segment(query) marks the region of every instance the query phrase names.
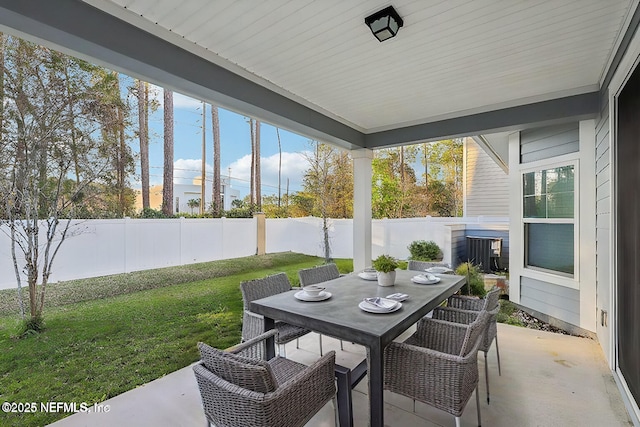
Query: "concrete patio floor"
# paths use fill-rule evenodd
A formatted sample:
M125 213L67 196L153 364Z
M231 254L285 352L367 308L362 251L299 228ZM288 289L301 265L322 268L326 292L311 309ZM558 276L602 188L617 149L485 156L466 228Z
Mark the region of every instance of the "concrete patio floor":
M487 405L484 378L484 358L479 354L481 411L483 426L580 426L632 426L621 397L598 344L592 340L499 324L498 334L500 347L502 376L498 376L495 348L491 349L488 359L491 395L491 404ZM79 413L50 425L57 427L104 426L194 426L201 427L205 425L199 394L191 367L187 367L102 403L110 407L108 413ZM412 400L385 391L385 425L390 427L433 426L454 426L454 418L448 414L417 402L414 413ZM286 347L287 357L307 364L319 356L318 335L310 334L300 340L299 351L293 342ZM337 362L345 366L354 366L365 356L363 347L344 342L344 351L340 351L338 341L323 336L324 349L336 349ZM356 388L353 395L355 425L359 427L368 425L368 404L365 378ZM308 423L307 427L334 427L333 405L329 403ZM476 426L476 405L473 397L462 415L462 426Z

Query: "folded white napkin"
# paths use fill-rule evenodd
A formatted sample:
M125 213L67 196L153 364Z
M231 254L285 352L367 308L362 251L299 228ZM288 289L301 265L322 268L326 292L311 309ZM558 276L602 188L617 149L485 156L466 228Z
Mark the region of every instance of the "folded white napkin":
M369 304L381 310L390 310L396 307L398 303L397 301L393 301L388 299L377 297L370 298L365 298L364 301Z
M406 300L409 296L409 295L402 293L396 293L389 295L385 298L398 301L402 301Z

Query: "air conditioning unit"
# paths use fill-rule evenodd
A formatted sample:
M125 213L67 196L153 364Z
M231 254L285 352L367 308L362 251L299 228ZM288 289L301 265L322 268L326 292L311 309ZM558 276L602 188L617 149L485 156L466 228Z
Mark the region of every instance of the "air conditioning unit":
M467 244L467 257L469 262L480 267L481 271L488 273L499 270L498 262L501 255L502 245L502 238L486 237L466 236Z

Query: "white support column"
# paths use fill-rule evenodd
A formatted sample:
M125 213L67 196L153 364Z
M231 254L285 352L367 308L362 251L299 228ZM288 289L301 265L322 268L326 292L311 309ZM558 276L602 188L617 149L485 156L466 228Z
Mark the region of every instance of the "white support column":
M372 207L371 199L372 195L372 167L373 151L369 149L357 149L351 151L353 162L354 190L353 225L353 261L354 271L359 271L371 265L372 255L372 215L371 211Z
M520 303L520 285L524 259L524 247L522 213L522 181L520 169L520 131L509 135L509 200L509 216L510 220L509 227L509 243L510 247L509 260L509 299L516 303Z
M592 331L597 330L597 321L596 262L596 177L595 120L590 120L579 121L580 164L579 179L579 235L580 243L577 253L579 257L580 303L580 327Z

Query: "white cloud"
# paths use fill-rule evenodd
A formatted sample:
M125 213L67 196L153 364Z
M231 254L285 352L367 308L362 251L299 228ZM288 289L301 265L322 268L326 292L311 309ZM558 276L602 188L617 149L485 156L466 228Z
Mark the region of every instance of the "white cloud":
M174 184L189 184L193 183L193 179L201 176L201 159L179 159L174 162ZM213 171L212 165L207 164L205 167L205 176L211 178Z
M173 100L174 108L189 108L191 109L202 106L202 102L199 100L174 92Z
M285 191L287 177L290 182L290 191L296 191L300 189L304 173L308 168L308 163L303 153L282 152L282 191ZM267 157L261 157L261 169L262 195L277 194L278 190L278 173L279 155L277 153ZM234 185L234 179L242 180L238 185L248 188L251 172L251 155L246 155L229 165L231 169L232 185ZM226 175L225 171L223 169L223 175Z
M282 152L282 192L286 191L286 182L289 178L290 192L299 191L302 187L302 178L309 165L304 153L293 152ZM222 168L221 173L223 177L227 178L231 167L231 185L240 191L243 196L248 194L249 188L251 161L250 155L246 155L227 166ZM277 153L270 156L261 158L262 195L278 194L278 169L279 157ZM192 184L194 179L201 176L201 159L176 159L174 163L174 184ZM212 181L213 169L212 164L206 164L206 181ZM157 175L152 176L151 185L158 185L162 184L161 170ZM138 181L135 186L139 187Z

